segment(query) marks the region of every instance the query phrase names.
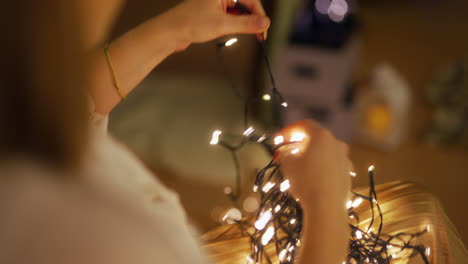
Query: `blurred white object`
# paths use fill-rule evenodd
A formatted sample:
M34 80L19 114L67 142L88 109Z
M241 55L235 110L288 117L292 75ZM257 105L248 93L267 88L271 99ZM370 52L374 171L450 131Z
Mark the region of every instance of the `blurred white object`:
M358 94L356 105L356 117L354 136L358 141L378 147L384 150L389 151L396 149L403 141L407 133L408 121L411 97L408 83L401 74L396 71L393 67L387 64L380 64L372 72L366 87L363 92Z

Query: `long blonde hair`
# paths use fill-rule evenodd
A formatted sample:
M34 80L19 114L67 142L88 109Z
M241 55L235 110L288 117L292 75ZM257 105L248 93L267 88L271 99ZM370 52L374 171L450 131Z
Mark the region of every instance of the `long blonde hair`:
M41 159L61 167L73 166L77 164L82 154L86 139L86 118L85 95L84 65L79 28L69 18L75 15L69 1L57 0L36 1L17 0L3 2L0 17L3 38L0 43L0 159L13 155L26 155Z

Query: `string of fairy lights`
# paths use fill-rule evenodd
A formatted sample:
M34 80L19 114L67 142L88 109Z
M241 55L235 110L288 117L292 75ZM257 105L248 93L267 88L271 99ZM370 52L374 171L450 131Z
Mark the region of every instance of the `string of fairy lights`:
M225 134L219 130L213 132L210 144L220 146L230 152L235 166L236 178L236 188L234 192L230 187L224 190L235 206L239 207L238 202L241 195L241 185L240 164L236 153L250 142L258 144L265 148L273 157L267 165L256 173L253 191L259 195L260 201L254 222L237 214L228 213L223 217L224 221L237 224L250 239L251 243L251 254L246 256L246 264L278 263L292 264L295 260L301 245L302 219L302 211L299 201L293 197L289 191L290 186L288 180L284 178L280 170L280 165L273 156L277 149L284 147L288 147L293 155L299 154L301 148L297 147L307 136L301 132L293 132L288 139L283 136L271 137L265 134L257 135L254 128L249 125L249 107L251 103L262 101L270 101L280 107L288 107L287 103L282 96L276 85L267 53L265 41L261 41L263 57L271 84L271 89L259 97L251 97L242 95L224 66L222 55L223 49L231 46L238 42L237 38L233 38L217 45L217 53L221 69L235 96L243 103L244 131L241 135ZM343 264L365 264L369 263L390 264L394 260L419 256L425 264L429 263L428 257L431 253L430 248L415 244L417 238L430 231L430 225L418 233L400 233L392 235L382 233L384 223L382 211L380 207L375 189L374 174L374 166L370 166L368 170L369 184L369 191L368 195L353 193L353 197L346 204L348 209L350 234L349 250ZM361 227L359 216L355 211L364 202L368 202L371 209L371 217L370 222L365 228ZM236 7L244 13L246 9L236 0ZM274 253L266 249L270 245L274 246ZM355 177L356 173L350 172L351 177Z

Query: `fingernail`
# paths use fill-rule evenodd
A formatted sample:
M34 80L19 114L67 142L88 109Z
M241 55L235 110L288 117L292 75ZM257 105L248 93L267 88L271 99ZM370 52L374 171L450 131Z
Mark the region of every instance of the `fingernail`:
M256 21L258 27L262 29L267 28L269 26L270 22L270 20L266 17L258 17Z

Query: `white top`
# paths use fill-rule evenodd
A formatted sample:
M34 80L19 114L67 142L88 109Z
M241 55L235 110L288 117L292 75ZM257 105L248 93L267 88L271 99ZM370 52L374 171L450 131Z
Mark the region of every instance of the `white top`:
M59 181L64 175L54 179L54 175L63 173L26 160L10 162L2 167L3 174L0 178L0 255L0 263L120 263L162 263L166 264L179 263L201 264L208 263L204 257L196 239L193 237L183 209L176 194L164 187L138 159L130 151L107 134L107 117L94 115L92 119L93 128L91 146L85 158L84 166L78 177L83 178L86 186Z

